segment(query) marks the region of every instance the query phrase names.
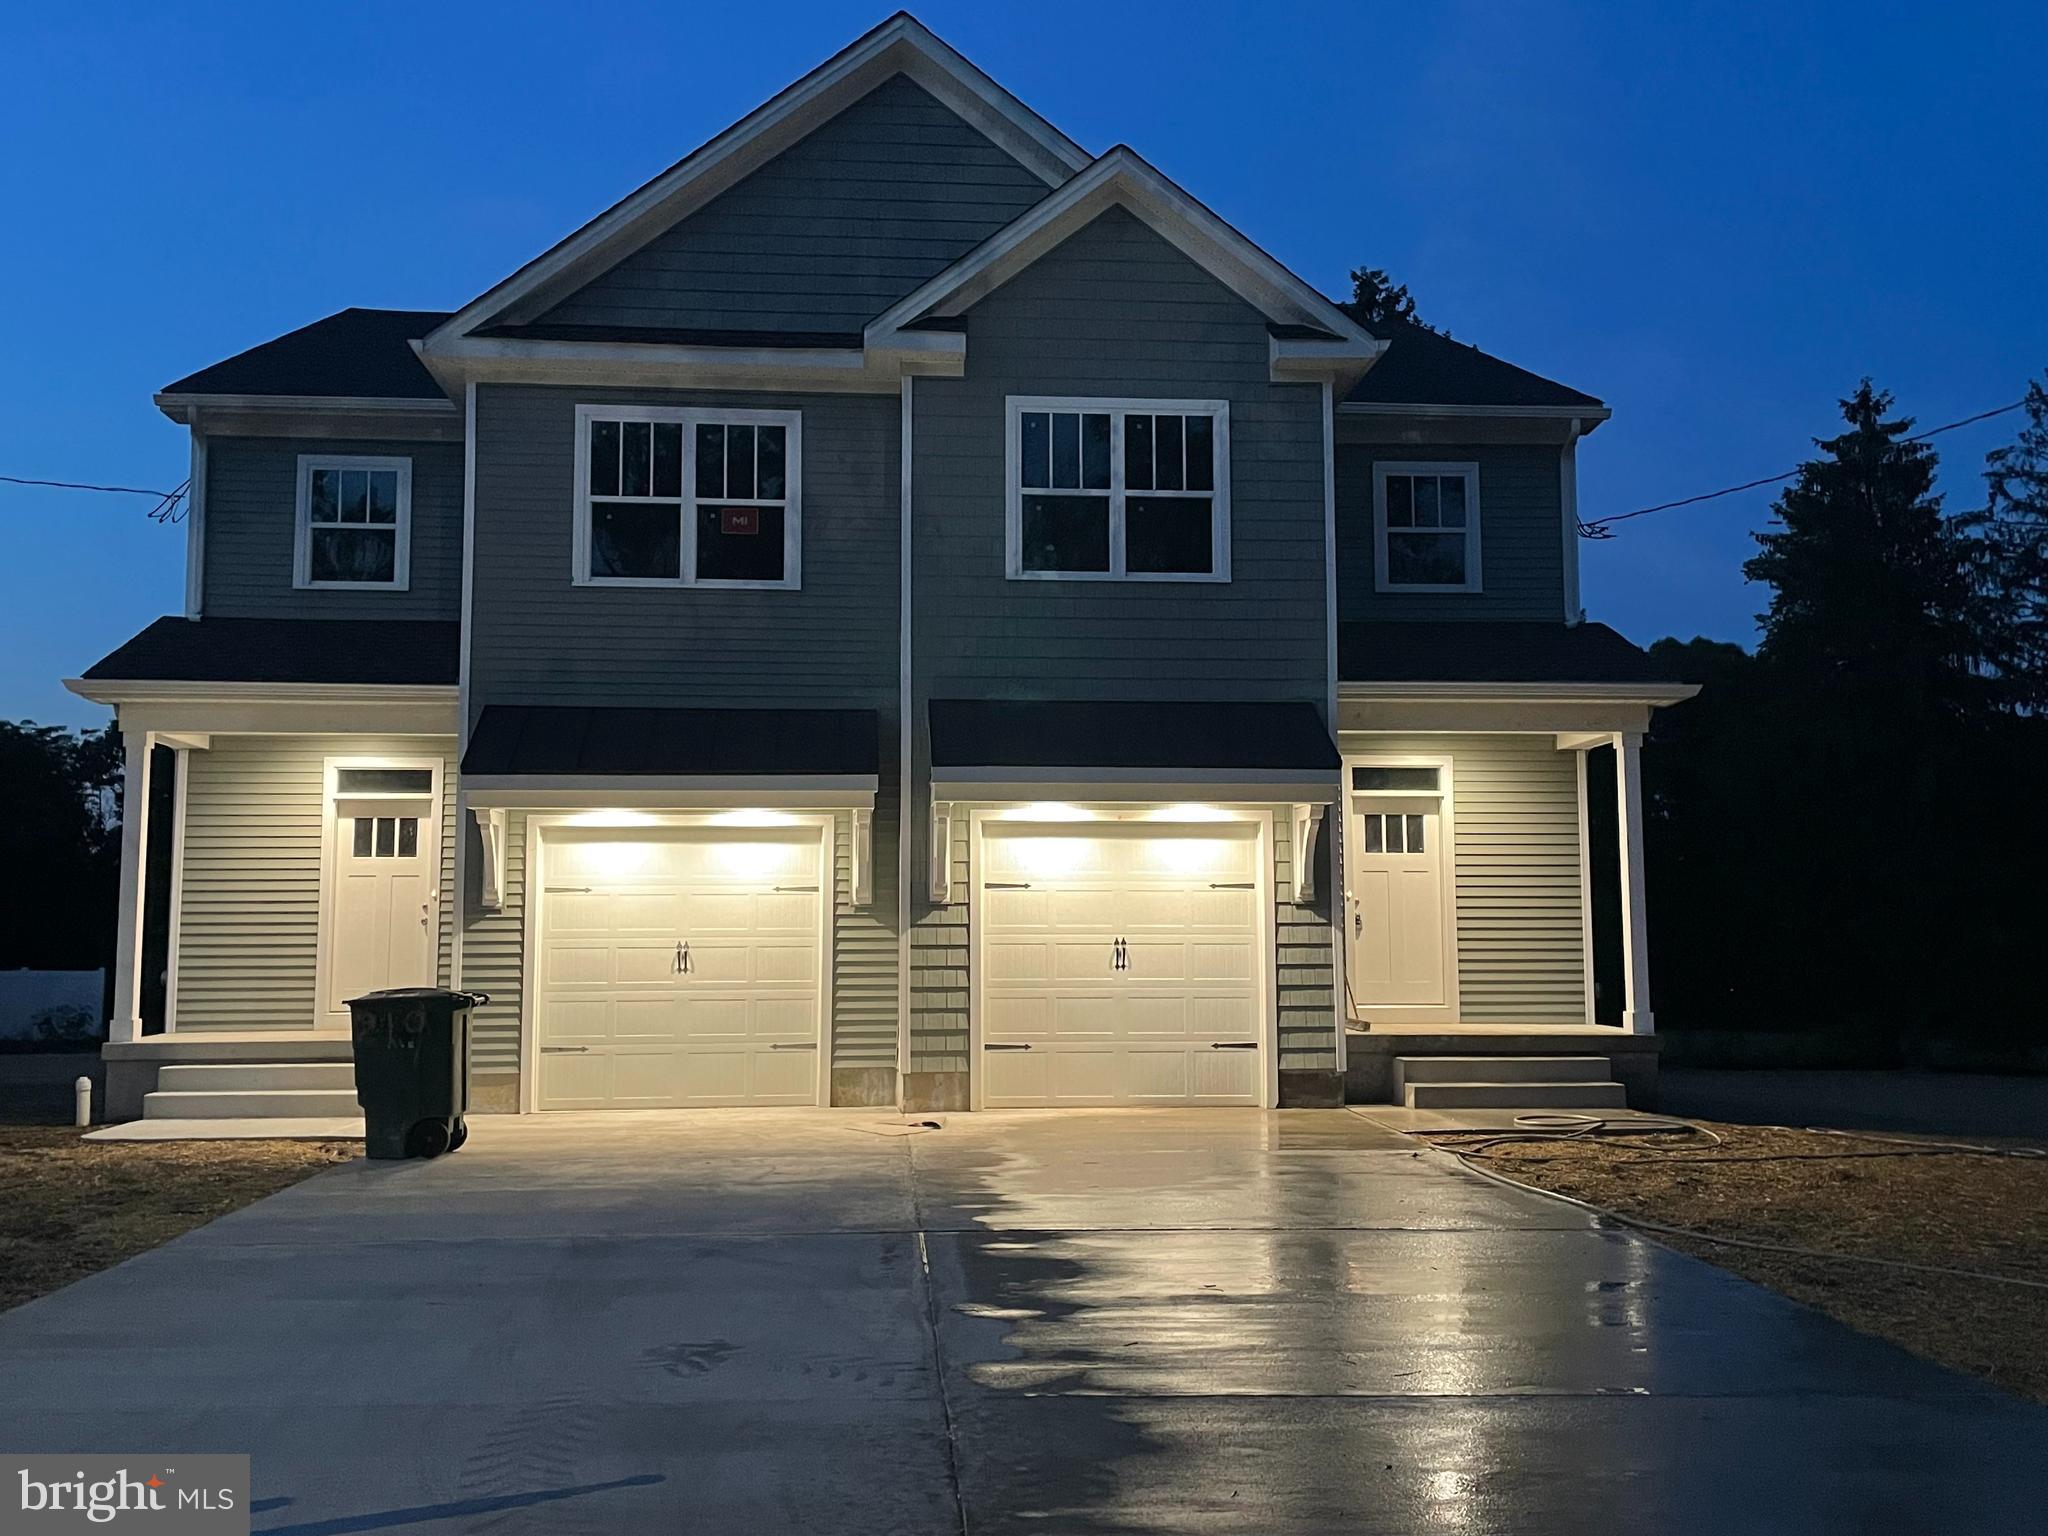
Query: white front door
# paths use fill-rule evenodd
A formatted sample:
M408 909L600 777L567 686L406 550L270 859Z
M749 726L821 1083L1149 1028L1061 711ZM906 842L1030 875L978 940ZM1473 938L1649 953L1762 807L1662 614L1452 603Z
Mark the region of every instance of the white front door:
M677 828L665 829L558 829L545 833L538 964L536 1106L547 1109L813 1104L819 1101L823 858L817 828Z
M334 801L333 840L321 1021L330 1028L348 1028L347 1000L383 988L429 986L436 981L438 828L433 799L384 798Z
M1257 1105L1264 1102L1262 974L1263 935L1256 828L1249 824L1038 824L990 822L982 836L979 900L980 1102L986 1108L1133 1105Z
M1445 869L1440 798L1373 795L1352 801L1346 853L1349 894L1347 979L1356 1013L1370 1020L1374 1010L1447 1008L1450 955L1446 940Z

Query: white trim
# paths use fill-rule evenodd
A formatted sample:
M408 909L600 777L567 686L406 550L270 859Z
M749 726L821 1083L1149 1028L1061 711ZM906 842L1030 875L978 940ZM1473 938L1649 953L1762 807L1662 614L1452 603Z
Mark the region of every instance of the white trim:
M347 414L393 418L430 417L440 420L456 412L455 402L441 397L398 398L327 395L305 396L227 393L197 394L158 392L152 401L168 418L181 424L196 425L204 417L222 413L244 414L315 415Z
M442 756L383 755L363 756L343 755L323 758L322 829L319 903L316 936L316 976L310 1028L321 1035L334 1035L342 1028L326 1023L326 1005L332 961L334 882L338 866L337 839L339 835L338 802L388 799L394 806L407 803L431 808L420 819L424 844L431 826L431 845L422 849L431 882L428 904L432 913L427 946L430 968L438 976L441 931L448 901L440 885L446 763ZM344 795L338 789L338 771L347 768L392 768L432 770L430 789L423 794L367 795L355 793Z
M472 775L465 778L465 795L470 809L579 809L626 808L683 810L702 807L791 808L821 809L873 807L877 784L876 775L800 776L707 775L703 776Z
M150 756L155 739L152 731L122 729L124 756L122 836L112 1010L109 1022L109 1041L119 1043L137 1040L142 1034L139 1007L146 869Z
M1291 855L1295 905L1308 905L1318 896L1315 875L1314 852L1318 831L1323 823L1326 807L1323 803L1295 803L1290 809Z
M849 906L861 909L869 908L873 902L873 812L872 808L859 807L852 809L849 830Z
M1097 823L1115 826L1151 826L1163 831L1178 825L1212 829L1226 825L1251 826L1255 845L1255 900L1259 907L1258 929L1263 937L1255 987L1260 1000L1261 1108L1277 1108L1279 1101L1278 915L1274 873L1275 851L1272 805L1219 805L1224 818L1193 823L1134 821L1118 815ZM969 934L969 1102L972 1112L984 1109L981 1001L986 969L982 953L981 880L985 823L1019 826L1001 806L987 805L969 810L967 903ZM1081 835L1089 822L1059 824Z
M1654 1033L1654 1013L1651 1005L1647 919L1643 798L1640 764L1641 732L1617 732L1614 737L1616 756L1618 841L1621 895L1621 942L1624 976L1622 1030L1634 1034Z
M1130 804L1224 801L1246 804L1334 803L1342 792L1337 775L1329 770L1271 770L1050 768L1046 769L978 768L933 770L930 792L934 800L1055 801Z
M899 742L897 826L897 1001L896 1104L902 1107L910 1060L912 877L916 823L912 813L914 776L912 530L914 504L914 378L906 373L900 382L899 497Z
M549 830L576 831L574 818L559 814L534 814L525 818L524 894L519 1019L519 1112L537 1114L538 1062L537 1053L538 971L546 891L546 852ZM820 852L816 1072L813 1103L820 1108L829 1105L835 1028L834 957L837 883L835 849L836 811L796 817L797 824L815 828ZM679 814L660 818L640 830L651 832L715 826L705 815Z
M478 831L481 856L479 872L479 907L485 911L498 912L503 906L503 881L508 811L503 808L472 808L470 812ZM466 887L458 885L459 891L466 892Z
M175 747L174 790L169 919L166 952L166 978L164 1004L163 1034L175 1034L176 1027L185 878L188 784L194 748L182 744ZM170 745L169 740L159 737L161 744ZM204 750L206 743L202 741L199 750Z
M301 454L297 458L294 524L294 588L304 590L338 590L398 592L409 591L409 558L412 503L412 459L408 456L357 455L329 453ZM321 527L342 529L391 527L395 539L393 574L391 581L342 581L313 579L310 568L311 545L310 496L311 477L315 471L392 473L396 475L395 520L391 525L327 523Z
M1231 581L1230 463L1229 402L1221 400L1150 399L1133 397L1009 396L1005 400L1005 558L1007 579L1014 581L1090 581L1196 583L1217 584ZM1022 559L1021 416L1026 413L1107 414L1110 418L1110 485L1107 490L1046 487L1045 494L1101 496L1107 509L1109 567L1106 571L1025 570ZM1211 491L1139 491L1134 494L1197 501L1206 495L1211 505L1211 568L1204 572L1133 572L1127 569L1126 510L1131 492L1126 484L1125 445L1126 420L1129 415L1207 416L1212 422L1213 485Z
M1462 702L1527 702L1531 701L1629 703L1655 707L1679 703L1696 696L1700 685L1673 683L1540 682L1388 682L1346 680L1339 683L1339 703L1356 700L1396 700Z
M437 380L452 392L467 382L564 384L590 386L690 387L739 390L800 388L812 392L890 393L896 386L895 367L885 369L858 348L729 347L657 342L565 341L461 337L445 342L434 352L417 351ZM961 338L951 337L919 346L918 352L938 355L937 367L947 368L949 355L962 351Z
M477 384L470 382L464 386L464 465L459 655L457 689L460 719L459 746L466 750L469 732L469 706L474 604L474 567L476 508L476 426Z
M206 483L207 479L207 437L195 422L189 432L189 477L186 501L187 535L187 557L185 617L196 620L202 616L204 603Z
M928 862L927 886L930 903L935 907L946 907L952 903L952 868L954 811L951 804L940 797L938 784L933 784L929 811Z
M1480 475L1478 463L1470 461L1433 461L1391 459L1374 461L1372 481L1372 511L1375 590L1383 594L1465 594L1482 592ZM1387 481L1393 477L1462 478L1466 497L1464 537L1465 579L1458 583L1396 583L1388 575ZM1429 533L1448 538L1453 531L1410 527L1396 531L1404 534Z
M1368 416L1482 418L1573 420L1591 424L1584 427L1580 435L1612 417L1610 408L1596 405L1535 405L1513 406L1435 403L1365 402L1344 402L1337 407L1342 414Z
M1455 762L1451 754L1404 754L1364 751L1343 754L1343 838L1349 840L1359 811L1377 800L1410 800L1436 798L1439 802L1438 824L1439 866L1441 870L1442 936L1445 977L1444 1004L1422 1007L1371 1006L1369 1021L1374 1027L1422 1024L1454 1025L1459 1021L1461 1004L1458 934ZM1352 770L1356 767L1434 767L1440 772L1437 791L1362 791L1353 789ZM1340 942L1348 948L1356 918L1353 908L1354 894L1346 887L1340 907ZM1357 1001L1347 990L1340 1014L1340 1028L1352 1020Z
M1573 418L1565 443L1560 450L1560 495L1562 514L1564 618L1567 625L1576 625L1584 621L1585 615L1581 599L1580 548L1576 451L1578 440L1582 434L1580 420Z
M1320 386L1322 438L1322 475L1324 514L1324 558L1326 621L1326 724L1334 740L1336 731L1339 682L1339 609L1336 486L1335 464L1334 387L1327 379Z
M570 287L590 269L615 263L781 152L896 72L907 74L1054 187L1089 162L1086 153L907 14L899 13L781 92L696 151L479 296L424 339L429 354L510 310L540 307L553 292Z
M1126 146L1118 146L866 326L864 336L869 350L899 350L913 323L929 316L957 317L1112 205L1124 207L1273 322L1313 325L1350 346L1329 359L1330 372L1344 379L1346 389L1388 348L1386 343L1368 334L1332 303L1186 193ZM1299 377L1299 359L1287 377Z
M727 407L580 404L575 407L574 498L571 580L575 586L610 588L703 588L715 590L801 590L802 411ZM785 430L784 497L779 500L760 498L714 498L710 504L783 509L783 578L774 581L707 578L698 575L697 427L704 426L775 426ZM593 497L589 487L590 429L595 422L670 424L679 427L679 497ZM676 578L595 576L590 571L592 502L619 500L665 508L673 499L679 521L679 574Z
M1578 825L1579 893L1581 912L1582 964L1585 1024L1589 1028L1598 1027L1594 956L1588 771L1588 753L1585 747L1574 747L1576 804ZM1606 738L1586 745L1605 744Z
M113 705L186 701L249 703L260 702L296 703L308 699L369 704L453 703L458 695L453 685L409 684L399 685L196 681L178 679L108 680L75 678L64 680L64 686L76 695L98 703Z

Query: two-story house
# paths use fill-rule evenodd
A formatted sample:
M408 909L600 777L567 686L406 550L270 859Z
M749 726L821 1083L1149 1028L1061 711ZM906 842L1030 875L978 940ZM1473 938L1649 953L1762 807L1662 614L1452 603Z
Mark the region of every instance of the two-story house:
M1367 330L1126 147L1090 155L908 16L900 14L454 313L349 309L190 375L156 398L191 433L188 599L72 684L118 711L129 775L109 1108L173 1116L349 1111L347 999L379 987L445 982L490 994L477 1019L473 1098L481 1109L833 1104L938 1107L1327 1104L1393 1089L1396 1057L1607 1056L1642 1085L1649 1029L1637 749L1651 709L1686 694L1578 606L1576 444L1608 417L1600 401L1423 329ZM1595 1009L1589 752L1616 781L1625 1007L1611 1025Z

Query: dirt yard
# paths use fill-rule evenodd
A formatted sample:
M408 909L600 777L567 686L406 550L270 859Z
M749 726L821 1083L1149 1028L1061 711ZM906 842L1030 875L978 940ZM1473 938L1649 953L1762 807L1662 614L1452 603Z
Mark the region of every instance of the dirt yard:
M91 1143L69 1127L0 1125L0 1311L14 1306L117 1263L361 1152L356 1143L253 1141L158 1143Z
M1434 1135L1435 1144L1476 1152L1477 1165L1518 1181L1574 1197L1636 1219L1728 1238L2048 1282L2048 1160L1938 1151L1916 1137L1912 1146L1825 1133L1698 1121L1710 1136L1670 1134L1486 1146L1483 1134ZM2048 1290L1953 1274L1934 1274L1833 1258L1812 1258L1652 1233L1658 1238L1951 1368L1977 1375L2011 1392L2048 1403ZM2042 1143L1981 1140L1980 1145L2016 1148Z

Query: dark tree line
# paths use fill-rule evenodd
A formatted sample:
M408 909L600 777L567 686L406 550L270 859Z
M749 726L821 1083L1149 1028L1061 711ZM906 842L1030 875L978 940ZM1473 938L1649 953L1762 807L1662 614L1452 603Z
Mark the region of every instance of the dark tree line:
M1827 440L1779 500L1744 574L1771 592L1756 653L1708 640L1661 640L1652 651L1704 689L1695 701L1658 713L1645 757L1652 881L1652 973L1661 1028L1780 1031L1836 1037L1834 1051L1874 1061L2015 1058L2047 1048L2048 822L2048 668L2048 391L2033 385L2018 440L1990 457L1986 505L1950 515L1932 488L1937 455L1867 380L1842 406L1846 430Z
M8 808L0 826L0 969L94 969L112 965L120 848L121 748L112 728L89 733L0 720L0 792Z

